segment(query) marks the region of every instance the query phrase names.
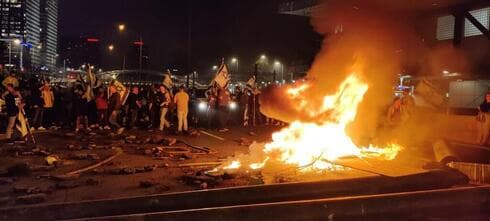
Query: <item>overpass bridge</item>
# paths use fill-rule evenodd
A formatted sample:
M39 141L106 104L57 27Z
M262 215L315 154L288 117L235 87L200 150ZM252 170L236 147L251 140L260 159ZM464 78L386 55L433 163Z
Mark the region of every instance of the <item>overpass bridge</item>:
M161 84L164 78L165 72L161 71L149 70L138 70L113 70L101 72L96 74L97 77L105 83L109 83L111 81L115 79L126 85L144 85ZM187 76L177 75L172 75L172 80L174 84L178 86L187 84ZM192 77L189 80L189 85L191 88L194 84L195 87L207 87L207 85L200 83L196 78L196 82Z

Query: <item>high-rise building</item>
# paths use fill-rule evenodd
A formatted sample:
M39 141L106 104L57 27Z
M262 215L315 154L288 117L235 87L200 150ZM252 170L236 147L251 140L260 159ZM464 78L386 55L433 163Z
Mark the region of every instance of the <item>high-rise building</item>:
M144 42L140 40L141 41L135 41L130 47L127 54L125 63L125 68L128 69L147 69L149 66L149 51L148 47Z
M1 37L0 52L0 63L6 65L10 64L18 68L25 67L35 69L53 70L56 66L57 56L57 34L58 18L57 0L0 0L0 33Z
M40 9L40 13L41 17L40 22L40 32L41 54L41 64L52 71L56 67L58 55L57 51L58 47L58 0L41 0Z
M101 59L101 46L98 38L94 37L87 37L83 36L77 37L66 37L61 38L60 45L61 52L60 57L60 62L66 67L78 69L84 64L88 63L100 69Z

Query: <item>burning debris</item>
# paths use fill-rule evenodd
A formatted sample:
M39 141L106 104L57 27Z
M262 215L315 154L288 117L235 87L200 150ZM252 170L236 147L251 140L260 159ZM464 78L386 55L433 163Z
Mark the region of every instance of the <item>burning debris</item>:
M239 156L230 160L217 169L227 170L244 171L275 168L281 170L292 168L302 172L329 170L335 170L343 167L335 164L335 160L344 157L350 157L367 158L372 157L393 160L401 149L399 145L392 145L382 148L372 146L364 147L358 147L346 133L346 128L356 117L358 107L369 87L356 73L352 73L340 85L336 93L332 95L326 95L320 104L308 99L306 91L308 84L304 84L288 89L287 94L300 105L295 106L297 111L306 113L309 117L309 121L295 120L287 127L273 134L271 142L263 144L254 143L250 145L250 154Z

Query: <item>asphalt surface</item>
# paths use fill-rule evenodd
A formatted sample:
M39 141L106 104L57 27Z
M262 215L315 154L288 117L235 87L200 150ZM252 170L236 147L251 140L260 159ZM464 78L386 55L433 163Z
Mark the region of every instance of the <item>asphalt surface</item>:
M269 140L272 132L281 129L274 126L261 126L252 128L236 127L227 132L222 133L215 130L197 130L201 134L192 136L176 135L171 135L160 132L150 132L142 130L127 130L122 135L110 136L109 132L96 130L91 133L84 133L74 134L70 131L54 131L36 132L34 135L37 141L36 145L15 144L1 143L0 150L0 196L0 207L17 205L17 197L37 193L46 193L45 203L66 202L124 197L192 190L206 188L214 188L258 184L256 180L236 178L212 185L202 186L198 183L187 183L182 180L182 176L187 174L194 175L199 171L211 169L215 166L199 167L179 167L179 164L188 163L217 162L222 161L237 154L248 152L248 146L239 144L241 138L251 141L263 142ZM150 153L144 153L167 145L147 143L143 141L156 135L163 139L174 138L196 146L209 148L212 153L208 154L201 153L177 154L170 156L161 156ZM70 179L65 178L61 180L51 177L65 174L97 163L113 155L119 147L124 152L110 162L76 178ZM31 169L27 174L23 174L21 169L14 170L9 174L5 174L15 165L28 165ZM48 166L45 158L48 154L59 158L57 166ZM178 142L170 147L178 148L182 147L195 151L182 143ZM95 159L84 159L89 154L97 154ZM142 187L141 181L149 183L149 187ZM145 168L155 168L148 171L140 172ZM38 153L39 149L47 152ZM130 142L125 140L130 137Z

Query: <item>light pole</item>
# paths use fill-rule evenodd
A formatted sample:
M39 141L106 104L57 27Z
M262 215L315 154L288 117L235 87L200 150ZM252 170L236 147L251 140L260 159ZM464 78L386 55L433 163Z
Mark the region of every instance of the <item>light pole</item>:
M231 61L232 63L236 64L236 69L235 70L237 75L239 71L239 62L237 58L232 58Z
M119 32L124 32L126 26L124 25L126 24L120 23L122 24L118 24L118 28Z
M13 40L14 44L19 47L19 55L20 53L19 62L19 67L22 71L23 67L23 50L22 41L18 39L14 39L16 40Z
M279 67L281 72L281 82L284 82L284 73L283 64L281 62L277 61L275 61L274 64L275 67Z

